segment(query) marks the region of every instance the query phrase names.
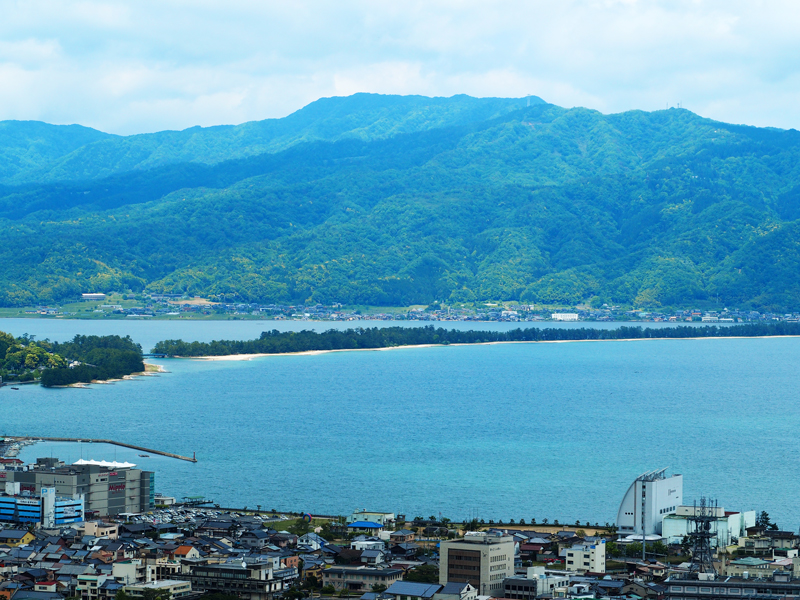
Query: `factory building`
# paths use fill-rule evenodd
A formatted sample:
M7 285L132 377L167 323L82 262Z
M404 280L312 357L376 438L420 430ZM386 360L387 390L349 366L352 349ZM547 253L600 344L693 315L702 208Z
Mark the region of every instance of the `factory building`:
M616 522L620 536L626 536L634 534L657 535L662 535L662 522L667 515L675 514L678 508L682 504L683 484L682 475L674 475L669 477L665 475L666 468L660 470L644 473L633 481L626 493L620 506Z
M9 522L39 524L46 528L52 528L73 523L78 523L84 521L84 500L82 496L75 498L57 496L55 488L42 488L41 493L37 495L25 494L20 494L20 483L5 483L5 490L6 494L0 495L0 521Z
M711 536L710 543L712 547L724 547L732 543L737 539L747 535L747 528L755 526L756 518L755 511L738 512L727 511L722 507L716 506L704 509L712 518L709 523ZM693 531L691 518L700 512L700 508L693 506L679 506L675 514L665 516L662 526L662 535L668 543L679 543Z
M38 459L36 465L8 470L0 470L0 483L9 483L18 484L19 493L40 496L44 488L53 488L57 496L64 498L84 498L83 510L86 518L112 516L124 513L141 513L155 508L154 483L155 473L136 469L129 463L106 463L102 465L92 461L81 461L82 464L65 465L56 459Z

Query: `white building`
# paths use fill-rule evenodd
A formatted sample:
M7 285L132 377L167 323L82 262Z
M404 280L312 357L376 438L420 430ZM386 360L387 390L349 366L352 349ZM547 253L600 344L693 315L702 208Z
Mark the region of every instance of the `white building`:
M552 313L551 318L556 321L578 321L578 313Z
M738 538L746 536L746 529L755 525L756 517L756 511L737 512L727 511L722 507L706 507L706 513L710 513L715 519L710 522L711 532L716 535L710 541L712 546L723 547L732 543L732 538ZM663 519L662 534L668 543L680 543L684 537L693 531L693 525L689 518L695 515L696 506L679 506L675 514L668 515Z
M682 475L665 476L666 468L642 474L631 484L623 499L619 509L616 523L621 537L633 534L662 534L662 521L667 515L674 514L682 502L683 484Z
M606 551L605 540L600 540L600 542L595 544L577 545L567 549L565 567L567 571L575 571L582 574L586 572L599 573L605 573L606 567Z
M357 508L347 519L347 523L351 523L363 521L379 523L381 525L385 526L393 524L396 519L396 517L394 513L368 511L365 509L358 510Z

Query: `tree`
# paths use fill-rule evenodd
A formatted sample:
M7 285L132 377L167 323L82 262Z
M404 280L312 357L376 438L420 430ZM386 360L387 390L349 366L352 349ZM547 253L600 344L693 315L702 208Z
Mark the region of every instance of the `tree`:
M409 571L405 577L405 581L434 584L439 582L439 569L435 566L426 564L415 568Z
M583 530L583 529L579 529L576 531L576 535L579 537L583 538L587 537L586 531Z
M762 511L758 516L756 520L756 526L763 527L766 529L774 530L778 530L778 526L776 523L772 523L770 517L766 511Z
M388 587L382 584L375 584L373 585L372 586L371 591L375 593L380 593L384 592L387 588Z

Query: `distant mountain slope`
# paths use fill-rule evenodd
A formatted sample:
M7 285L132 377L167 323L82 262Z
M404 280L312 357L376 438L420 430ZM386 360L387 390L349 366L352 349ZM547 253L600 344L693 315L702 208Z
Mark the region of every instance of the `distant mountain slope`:
M800 302L800 132L719 124L684 110L608 114L521 100L430 99L359 95L317 102L285 119L222 129L213 150L190 152L188 144L172 141L192 130L121 139L147 138L148 148L179 148L187 160L158 163L155 150L138 162L109 152L107 161L80 159L113 175L74 181L78 166L62 179L0 188L0 305L18 305L58 300L84 291L143 290L215 295L250 301L388 304L514 300L549 304L622 303L645 307L723 304L743 308L796 309ZM70 156L119 142L115 137L78 148ZM220 162L224 147L243 154ZM254 139L263 140L268 152L255 152ZM259 125L269 133L241 133Z
M132 170L141 170L183 162L208 164L283 150L301 142L318 141L334 141L345 138L372 140L448 126L483 121L519 108L525 101L517 99L482 99L460 96L449 98L427 98L419 96L386 96L374 94L358 94L345 98L327 98L319 100L285 118L251 122L236 126L196 127L181 131L168 131L123 137L100 134L95 136L73 135L71 147L65 145L65 129L37 122L5 122L28 134L37 143L28 146L41 152L9 173L0 172L0 183L13 184L97 179ZM532 96L533 103L544 103L541 99Z

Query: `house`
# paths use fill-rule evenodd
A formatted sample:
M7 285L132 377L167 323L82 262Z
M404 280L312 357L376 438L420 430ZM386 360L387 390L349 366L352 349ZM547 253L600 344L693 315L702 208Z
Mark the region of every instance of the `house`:
M347 527L349 532L362 532L374 535L383 530L385 526L380 523L369 521L356 521L348 524Z
M415 532L407 529L403 529L390 533L389 538L390 543L395 544L406 543L414 541L416 536Z
M261 549L270 544L271 538L269 533L263 530L257 529L259 530L252 530L244 532L240 537L239 540L241 544L250 548Z
M403 577L403 570L389 568L383 569L371 567L355 567L339 566L322 570L323 580L323 585L332 585L336 590L363 591L369 590L375 585L382 585L389 586Z
M391 525L396 520L396 516L394 513L380 512L371 512L363 509L354 511L347 519L348 524L363 521L378 523L383 526Z
M322 549L327 543L327 540L315 533L311 532L298 537L298 545L302 545L307 546L313 551L317 551Z
M13 547L21 546L29 544L35 539L34 535L26 530L10 529L0 530L0 545L5 545Z
M446 584L434 595L433 600L477 600L477 588L468 583L450 582Z
M382 595L386 597L398 600L428 600L433 598L435 594L441 590L443 586L439 584L433 584L401 581L397 581L390 586Z

